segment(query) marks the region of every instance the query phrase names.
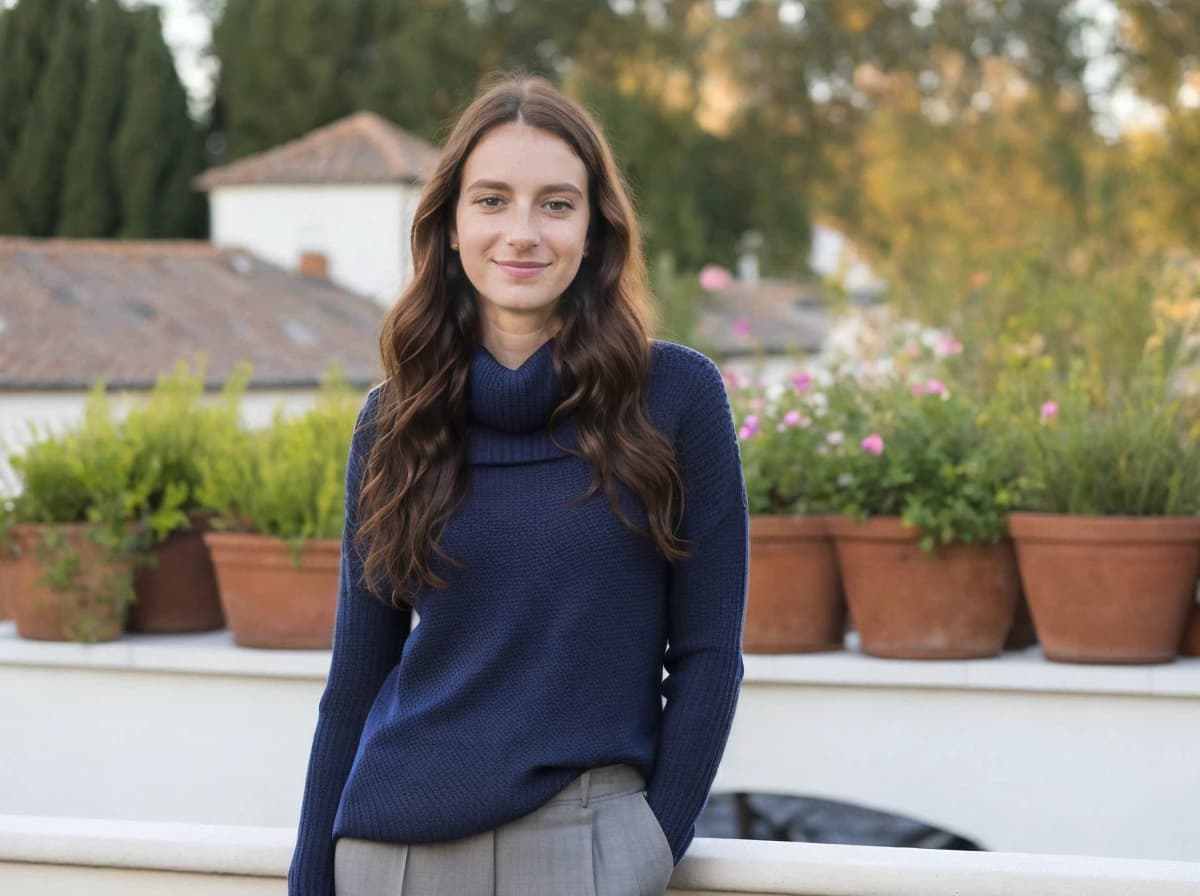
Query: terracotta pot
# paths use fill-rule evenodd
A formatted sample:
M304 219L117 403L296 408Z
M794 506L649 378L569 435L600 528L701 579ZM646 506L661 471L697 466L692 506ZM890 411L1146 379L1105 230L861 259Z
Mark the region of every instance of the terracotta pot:
M832 538L828 532L825 518L790 515L753 515L750 519L750 567L748 600L743 641L743 651L750 653L801 653L843 649L846 611Z
M130 608L127 629L132 632L155 633L174 633L207 631L224 627L225 619L220 602L215 573L203 535L209 528L209 516L192 513L190 527L172 533L150 551L154 561L153 565L137 567L134 578L135 602Z
M878 517L860 524L846 517L830 519L847 600L865 653L880 657L914 659L954 659L998 656L1012 627L1019 590L1015 558L1010 541L984 545L949 545L928 553L920 548L916 534L895 517Z
M1180 647L1179 653L1184 656L1195 657L1200 656L1200 603L1194 602L1191 606Z
M7 621L11 619L11 614L8 608L8 594L11 589L12 566L13 560L6 555L2 544L0 544L0 621Z
M208 532L203 537L209 548L217 578L221 603L236 645L247 647L299 649L331 649L337 598L341 543L339 539L311 540L304 546L298 567L294 561L290 545L284 540L257 534Z
M106 557L103 549L86 536L92 528L89 524L75 523L54 526L78 559L75 587L62 591L53 590L43 579L44 568L38 554L48 527L26 524L13 526L11 532L20 549L20 555L8 563L5 578L9 609L15 621L18 636L29 639L55 641L77 641L91 643L119 639L123 633L130 594L121 594L122 583L128 588L132 574L132 559L127 557Z
M1200 517L1089 517L1035 513L1012 514L1009 526L1017 548L1020 571L1045 657L1058 662L1141 664L1170 662L1177 654L1200 569Z
M1032 646L1037 643L1036 630L1028 603L1023 590L1019 589L1014 615L1014 621L1004 645L1004 650L1022 650Z

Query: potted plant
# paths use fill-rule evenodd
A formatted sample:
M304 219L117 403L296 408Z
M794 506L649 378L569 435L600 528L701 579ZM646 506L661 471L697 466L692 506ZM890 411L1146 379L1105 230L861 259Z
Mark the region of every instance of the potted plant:
M865 652L875 656L912 659L989 657L999 654L1013 625L1019 590L1013 547L1005 536L1006 517L1019 489L1010 441L988 427L986 415L968 398L952 393L939 379L921 380L909 385L897 378L861 394L869 412L865 428L827 436L836 461L829 502L842 512L830 522L848 602Z
M1032 488L1010 523L1022 578L1045 655L1052 661L1094 663L1160 663L1172 661L1179 651L1200 571L1200 462L1195 432L1188 433L1180 400L1169 393L1171 364L1160 352L1151 351L1129 386L1109 394L1084 381L1078 368L1058 400L1048 400L1025 416L1026 462Z
M138 495L138 515L143 526L145 559L134 571L135 601L129 611L128 630L149 633L197 632L221 628L225 623L211 560L202 536L209 528L209 515L201 510L199 498L200 468L206 457L224 448L236 434L239 403L249 375L249 365L238 367L214 403L204 404L204 362L194 374L182 361L169 373L159 377L147 400L129 411L120 427L134 454L133 489Z
M300 416L287 417L278 409L270 426L255 432L240 431L222 450L207 457L201 465L201 504L215 512L214 530L204 534L216 572L220 599L236 645L263 648L331 648L336 601L345 496L345 477L351 437L362 400L346 388L335 371L326 378L313 408Z
M31 425L33 440L24 450L9 457L20 483L21 491L4 504L4 551L9 555L4 576L9 610L21 637L42 640L72 640L89 643L117 639L123 632L127 609L133 598L132 577L139 539L132 520L138 499L130 485L135 457L113 421L103 383L97 383L88 398L82 425L61 434Z
M855 405L847 400L851 387L841 380L819 389L808 372L796 371L782 391L773 391L727 374L734 412L739 424L738 436L749 508L750 574L742 648L748 653L802 653L842 649L846 620L846 606L832 539L827 529L829 457L826 435L844 425L844 415Z

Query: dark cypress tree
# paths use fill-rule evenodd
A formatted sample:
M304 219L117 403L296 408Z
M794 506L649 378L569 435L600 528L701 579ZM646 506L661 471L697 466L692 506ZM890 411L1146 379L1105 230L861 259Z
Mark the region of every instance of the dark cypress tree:
M8 183L29 233L36 236L48 236L56 231L61 198L64 164L77 126L80 101L80 89L86 46L86 31L89 10L86 0L65 0L61 5L44 73L38 81L27 116L13 155Z
M345 76L350 67L358 5L337 0L228 0L220 23L214 28L213 49L221 64L214 105L213 134L224 141L225 162L272 147L355 110Z
M14 169L14 156L31 107L31 103L44 70L60 10L75 0L24 0L0 14L0 233L21 234L28 232L28 226L21 213L12 191L16 176Z
M188 235L194 226L198 197L191 191L190 178L197 172L196 137L188 112L187 98L162 35L158 7L145 7L133 10L135 37L128 70L126 95L115 140L115 172L121 211L120 237L141 238Z
M78 127L67 158L58 231L60 235L78 237L108 237L117 233L120 223L120 202L115 179L113 141L127 87L127 68L134 35L133 18L114 0L96 0L90 25L86 72Z

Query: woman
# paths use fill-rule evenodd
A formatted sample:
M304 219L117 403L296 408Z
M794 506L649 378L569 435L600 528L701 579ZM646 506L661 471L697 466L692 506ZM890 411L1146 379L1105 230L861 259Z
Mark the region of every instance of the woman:
M289 888L292 895L659 896L692 838L727 739L742 675L741 643L748 561L746 498L731 411L719 371L702 353L650 338L653 316L634 213L610 150L590 116L543 80L523 77L500 82L477 98L459 119L416 209L412 238L414 279L385 321L381 343L386 380L367 396L354 436L348 465L341 579L331 666L314 737Z

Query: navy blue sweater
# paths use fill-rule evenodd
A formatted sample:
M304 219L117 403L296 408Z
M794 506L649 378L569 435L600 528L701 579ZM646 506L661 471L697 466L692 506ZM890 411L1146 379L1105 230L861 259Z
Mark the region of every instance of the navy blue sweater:
M349 458L341 575L331 664L312 747L288 889L294 895L333 894L333 849L340 835L402 844L451 840L489 830L533 811L588 767L627 762L645 774L650 805L679 861L692 840L729 734L742 676L741 640L748 573L748 512L736 433L723 381L713 361L688 347L655 340L643 403L651 423L675 443L684 489L684 515L679 535L690 539L691 557L671 568L651 540L632 531L614 515L603 491L577 507L567 506L586 491L591 475L585 461L556 447L549 438L548 417L572 385L553 371L551 338L515 371L504 366L482 346L476 347L468 383L468 497L449 522L441 544L461 570L434 555L432 566L451 585L446 592L425 588L415 599L418 624L411 629L411 611L390 609L364 590L361 558L351 544L363 459L371 443L377 390L370 393L360 415ZM640 527L648 522L641 502L620 485L620 507ZM563 445L576 446L573 418L567 417L554 432Z

